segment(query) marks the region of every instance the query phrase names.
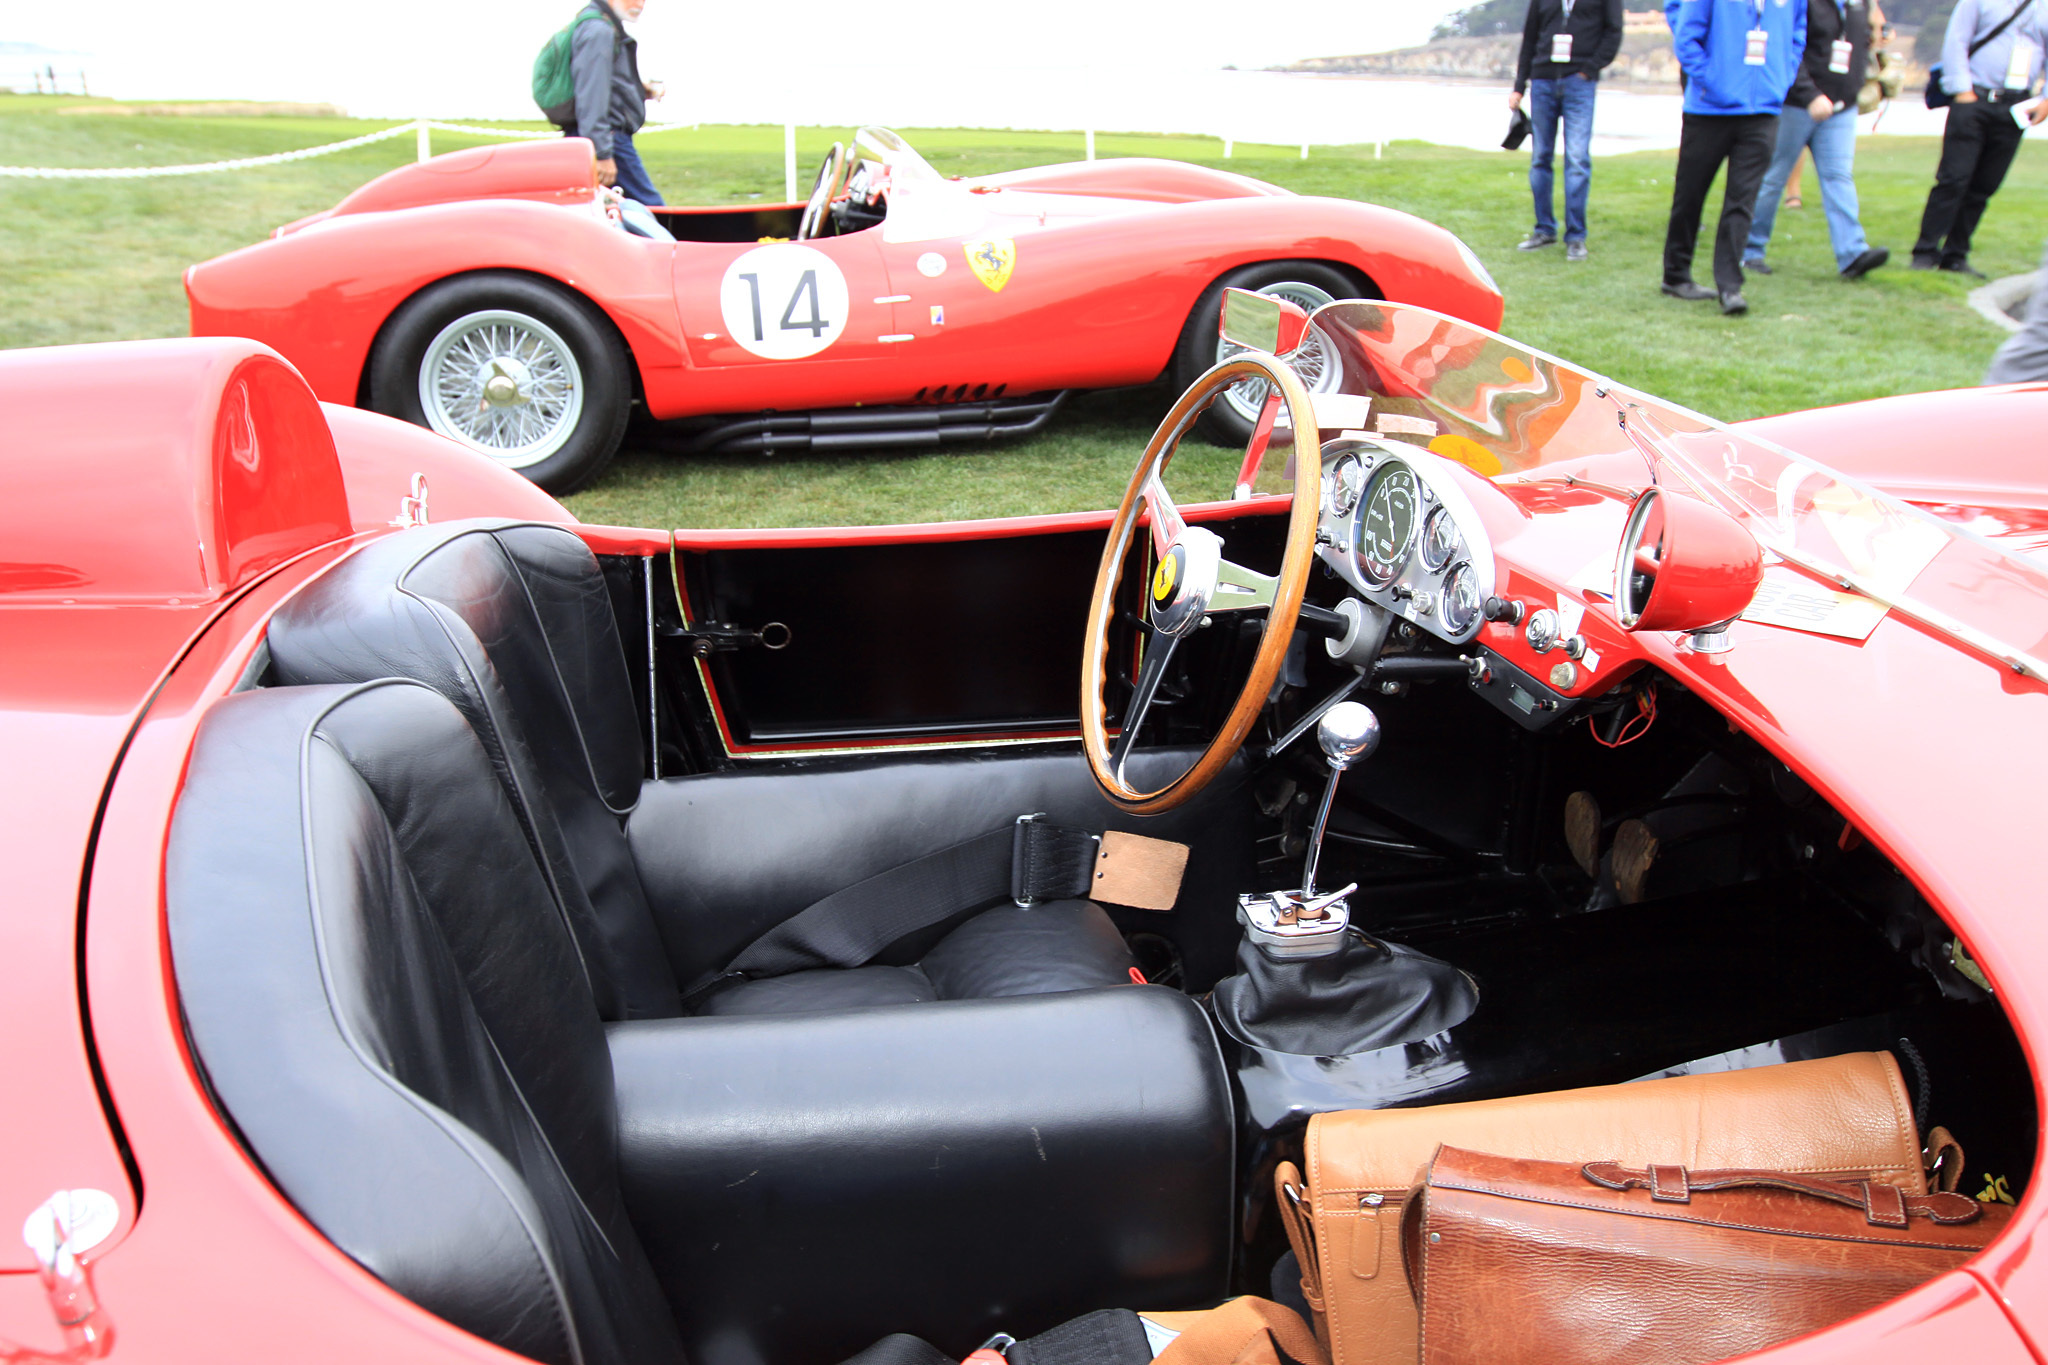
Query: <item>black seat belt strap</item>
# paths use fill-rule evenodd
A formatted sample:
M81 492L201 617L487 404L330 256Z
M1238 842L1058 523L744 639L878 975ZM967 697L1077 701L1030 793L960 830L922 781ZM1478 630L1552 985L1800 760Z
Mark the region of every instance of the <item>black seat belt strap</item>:
M1089 888L1099 839L1091 834L1054 825L1036 816L1026 816L1009 825L887 870L824 897L754 940L706 985L731 977L759 978L825 967L845 968L863 965L900 939L965 911L988 906L1007 898L1024 907L1040 901L1083 897Z

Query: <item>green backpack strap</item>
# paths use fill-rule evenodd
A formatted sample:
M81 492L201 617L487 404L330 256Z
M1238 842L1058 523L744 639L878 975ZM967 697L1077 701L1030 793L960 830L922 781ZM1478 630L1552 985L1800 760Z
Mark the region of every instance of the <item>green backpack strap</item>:
M531 94L549 121L564 127L574 121L574 80L571 59L575 34L586 21L604 18L594 8L586 6L571 22L550 37L536 56L531 73Z

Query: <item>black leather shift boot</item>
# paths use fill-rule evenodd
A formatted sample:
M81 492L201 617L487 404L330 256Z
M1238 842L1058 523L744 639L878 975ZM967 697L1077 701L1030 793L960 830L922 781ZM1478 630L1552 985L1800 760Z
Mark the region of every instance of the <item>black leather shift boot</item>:
M1320 958L1272 959L1248 940L1241 942L1237 955L1238 973L1217 984L1211 1004L1222 1029L1242 1043L1267 1050L1314 1056L1346 1055L1415 1041L1449 1029L1469 1017L1478 1004L1478 990L1469 976L1452 965L1403 946L1375 939L1353 930L1336 953Z

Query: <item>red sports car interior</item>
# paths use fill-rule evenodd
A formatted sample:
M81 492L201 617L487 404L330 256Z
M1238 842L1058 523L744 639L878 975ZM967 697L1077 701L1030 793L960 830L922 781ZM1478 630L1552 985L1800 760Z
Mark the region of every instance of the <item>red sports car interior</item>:
M934 1365L984 1349L1019 1365L1208 1365L1223 1327L1260 1343L1215 1358L1356 1365L1554 1358L2027 1359L2048 1322L2035 1241L2042 862L2028 798L2048 732L2040 654L2048 576L2028 555L1887 493L1883 439L1833 451L1820 413L1798 455L1425 308L1331 303L1300 333L1338 377L1321 391L1258 349L1202 377L1145 452L1115 513L917 527L721 533L582 526L516 474L409 426L327 405L260 344L208 338L0 356L0 407L67 467L10 472L10 562L1 567L0 731L52 784L4 797L21 909L5 940L39 1123L19 1124L1 1184L45 1229L0 1277L0 1314L25 1359L258 1354L616 1365ZM1208 406L1249 381L1255 421L1243 496L1181 480L1172 456ZM1683 1288L1611 1294L1649 1219L1685 1232ZM1475 1263L1458 1220L1514 1189L1508 1259ZM1946 502L2000 506L1990 462L1947 470ZM2048 390L1984 394L1991 422L2039 422ZM64 516L81 482L121 500L118 518ZM1885 440L1915 441L1911 407L1888 410Z

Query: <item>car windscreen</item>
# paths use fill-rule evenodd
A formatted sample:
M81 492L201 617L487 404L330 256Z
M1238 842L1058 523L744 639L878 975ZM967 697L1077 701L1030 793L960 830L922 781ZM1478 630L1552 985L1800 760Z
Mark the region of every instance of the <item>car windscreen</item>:
M1692 493L1743 520L1765 549L1833 592L1887 607L2032 677L2048 676L2048 567L1805 457L1457 319L1414 306L1352 301L1325 305L1311 319L1343 375L1338 391L1313 400L1323 432L1353 430L1420 445L1503 484L1552 481L1582 483L1629 496L1653 483Z

